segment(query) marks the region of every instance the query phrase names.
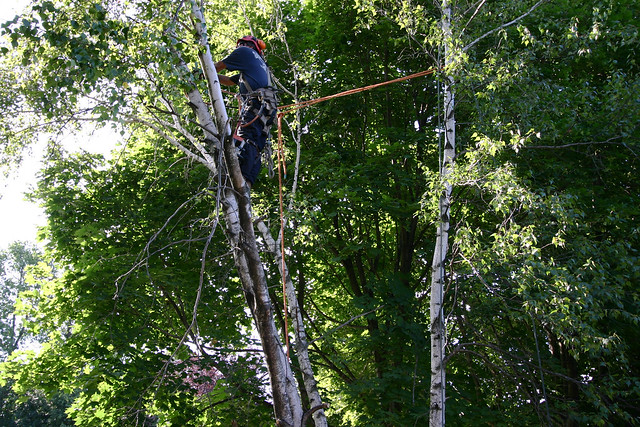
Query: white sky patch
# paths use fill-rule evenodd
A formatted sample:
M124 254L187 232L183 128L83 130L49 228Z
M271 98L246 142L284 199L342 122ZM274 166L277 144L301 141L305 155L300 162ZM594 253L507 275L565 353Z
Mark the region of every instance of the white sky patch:
M26 156L19 169L13 173L0 189L0 249L6 249L11 242L18 241L36 242L37 227L45 224L46 222L42 209L35 204L26 200L24 194L32 189L36 183L36 175L41 166L43 143L32 148L31 155Z
M37 186L37 175L42 166L42 159L46 145L47 135L42 135L39 142L33 145L30 150L26 152L22 163L18 169L13 171L8 179L0 178L0 249L6 249L10 243L17 241L36 242L38 227L46 225L46 220L43 209L36 204L25 200L25 193L32 191ZM65 136L62 141L66 149L71 152L81 149L94 153L101 153L107 157L118 141L122 140L121 136L114 133L109 126L95 131L91 126L87 126L87 130L78 135ZM1 0L0 13L0 23L4 23L23 11L28 4L30 0Z
M33 152L25 158L24 162L18 171L14 172L8 180L3 179L0 185L0 249L5 249L11 242L19 240L35 242L37 225L44 224L44 217L41 210L32 203L25 201L23 195L35 181L35 173L39 168L42 149L34 148ZM0 22L4 23L19 14L28 4L28 0L4 0L0 9Z

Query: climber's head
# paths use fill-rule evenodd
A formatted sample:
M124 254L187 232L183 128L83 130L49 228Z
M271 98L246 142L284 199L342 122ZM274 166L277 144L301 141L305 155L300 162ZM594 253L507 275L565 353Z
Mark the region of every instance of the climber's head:
M250 47L257 51L261 55L263 55L263 50L267 47L264 41L257 38L253 36L245 36L237 40L237 47L242 45Z

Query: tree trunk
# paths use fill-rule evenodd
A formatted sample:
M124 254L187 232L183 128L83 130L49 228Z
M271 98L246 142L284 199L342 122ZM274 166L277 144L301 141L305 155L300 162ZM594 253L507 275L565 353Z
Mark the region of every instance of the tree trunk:
M234 260L239 273L246 300L253 316L256 328L261 341L270 378L275 414L278 425L300 427L303 414L302 405L291 366L283 347L275 323L264 270L260 257L253 228L249 192L240 172L235 148L232 141L225 142L225 160L228 165L233 187L225 189L223 207L227 225L227 237L230 245L234 250Z
M443 310L443 300L445 277L445 264L448 248L448 236L450 224L450 198L452 186L449 180L453 167L455 155L455 128L453 78L450 74L450 66L452 62L452 41L450 25L451 13L451 7L448 0L443 0L442 5L442 17L441 24L443 33L445 62L443 75L444 85L444 143L443 156L441 160L440 173L444 188L440 196L439 205L439 221L432 267L431 296L430 305L431 349L430 427L440 427L445 425L445 384L444 348L446 340L446 328Z
M192 24L198 37L196 37L200 46L198 53L201 67L205 77L213 110L216 117L218 129L224 129L220 134L227 135L231 135L231 129L223 98L220 84L215 67L215 64L212 58L208 41L205 22L203 14L198 4L195 0L191 0L191 16Z
M285 278L287 299L289 314L292 319L292 324L295 336L294 347L299 364L305 389L309 399L310 408L324 407L321 399L308 353L308 343L302 317L302 313L298 304L298 300L294 285L289 274L286 264L283 262L281 250L279 246L272 236L267 226L263 221L259 221L257 224L260 231L267 246L272 253L278 265L281 275ZM316 427L327 427L327 421L323 410L317 410L312 414Z
M311 414L317 426L325 427L327 423L324 411L318 409L323 407L318 391L308 355L306 337L293 285L287 275L286 265L281 273L286 277L289 306L296 335L296 352L302 372L303 380L312 407L305 413L290 362L284 349L275 322L272 303L269 295L266 277L255 236L249 189L241 173L234 143L229 137L231 132L218 77L210 52L203 15L196 1L191 0L192 23L200 45L199 54L200 63L206 80L211 103L216 119L217 129L222 129L219 140L211 135L213 118L204 102L193 102L197 97L190 94L189 98L198 120L208 138L214 139L214 145L223 151L226 168L220 176L229 178L217 183L223 188L222 207L226 222L226 237L233 251L235 264L240 277L244 294L263 348L271 385L276 425L300 427ZM274 243L270 248L278 256L277 248L266 225L262 223L261 228L266 240ZM216 167L209 166L209 170L216 171Z

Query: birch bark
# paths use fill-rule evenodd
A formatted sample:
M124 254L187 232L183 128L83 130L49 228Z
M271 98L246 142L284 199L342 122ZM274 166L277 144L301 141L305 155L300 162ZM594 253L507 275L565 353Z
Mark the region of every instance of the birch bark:
M295 336L294 346L299 365L301 371L305 389L309 398L311 408L323 407L323 405L318 389L308 352L308 341L294 285L292 281L286 264L282 260L282 255L279 244L272 236L264 221L258 221L257 225L269 250L273 255L277 263L281 273L285 278L287 299L289 314L292 319L292 324ZM312 416L316 427L325 427L328 425L324 411L318 410L313 412Z
M444 148L442 154L440 173L442 182L444 187L440 196L439 205L439 221L432 267L431 295L430 306L431 352L430 427L440 427L445 425L445 407L446 375L444 361L444 357L446 338L446 328L443 310L443 303L445 276L445 264L448 248L448 236L450 224L450 199L452 187L450 179L454 164L455 154L455 122L454 107L455 101L453 85L454 79L450 70L453 60L453 48L451 30L451 6L448 0L443 0L442 5L441 27L443 38L445 63L443 72L444 80L443 90L444 94Z
M225 144L225 159L229 169L232 187L226 187L223 206L227 227L227 238L234 251L234 260L239 273L246 300L254 319L255 326L261 341L270 378L275 414L278 425L300 427L303 415L302 404L291 367L286 355L276 327L265 275L259 253L253 228L248 190L240 173L236 152L232 142L228 140Z
M223 135L231 135L231 129L222 94L221 87L215 68L214 62L212 58L207 36L204 16L196 0L191 0L191 19L200 47L198 55L203 73L204 73L210 98L217 122L218 128L224 130Z

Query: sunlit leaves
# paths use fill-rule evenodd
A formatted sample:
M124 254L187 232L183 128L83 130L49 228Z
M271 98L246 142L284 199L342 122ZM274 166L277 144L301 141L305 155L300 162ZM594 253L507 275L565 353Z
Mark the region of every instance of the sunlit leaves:
M480 341L494 340L510 351L484 356L488 361L497 355L507 368L527 346L519 334L527 334L527 329L506 319L528 319L523 313L531 313L545 331L550 353L537 356L560 365L560 370L580 377L580 386L572 390L567 405L558 402L555 411L569 413L570 418L585 420L629 419L633 411L618 415L599 407L599 400L618 396L633 406L635 392L627 393L623 384L611 378L630 371L629 342L631 324L636 324L637 307L628 288L635 274L623 274L621 270L636 271L637 251L620 240L638 242L633 228L625 225L638 214L628 189L637 187L625 177L637 168L634 138L639 120L628 102L628 94L638 94L635 65L617 51L609 52L610 45L625 46L636 29L607 17L624 15L625 2L606 2L597 6L571 7L550 6L539 20L528 17L519 25L482 41L485 48L472 50L457 87L457 119L463 122L456 135L466 143L452 179L458 189L455 193L453 218L460 217L454 248L463 257L454 273L456 286L477 290L451 302L464 301L452 337L472 324ZM522 387L531 377L524 375L513 382L495 380L496 388ZM481 327L469 319L491 316L495 319L490 327ZM560 389L550 392L566 397ZM616 110L620 120L609 116ZM627 229L625 237L619 234L621 228ZM487 16L478 14L475 23ZM499 373L501 363L494 365Z
M448 373L450 424L546 424L546 403L553 423L576 421L585 424L628 422L637 416L637 372L638 332L638 147L637 6L634 2L602 1L587 3L547 2L516 25L498 28L531 8L532 1L457 2L454 45L462 47L478 40L456 66L457 159L452 175L451 250L447 265ZM161 422L185 425L185 413L213 405L206 421L230 425L234 416L254 426L268 411L245 409L264 406L258 364L252 357L224 357L221 349L245 348L248 323L228 252L218 231L210 248L197 331L215 351L196 366L205 373L217 369L225 375L203 401L186 373L191 347L178 347L174 364L165 365L188 325L201 273L203 242L217 219L208 172L174 155L165 142L134 127L128 130L132 138L118 162L106 165L96 156L51 151L38 193L51 218L47 232L56 259L64 263L65 275L51 282L44 267L35 276L44 283L39 292L26 293L20 311L35 318L32 330L51 334L41 357L25 356L30 369L9 366L22 385L39 381L43 389L83 387L73 413L83 424L116 424L124 406L132 422L156 414ZM297 190L284 213L287 262L298 290L323 394L332 404L333 425L422 424L429 405L426 300L442 184L438 174L442 142L440 85L436 75L318 104L301 112L300 165ZM162 1L110 2L97 3L39 2L30 14L7 25L1 79L3 158L17 157L29 138L23 129L33 123L26 111L40 110L40 119L63 121L70 117L99 121L128 120L135 114L166 114L195 129L183 91L200 85L193 35L187 29L186 3ZM316 1L279 4L261 2L208 1L207 21L214 57L222 57L241 35L252 33L269 41L268 58L278 78L305 100L438 66L439 9L427 1ZM277 184L263 175L251 192L256 214L279 225ZM298 124L287 117L293 128L284 128L288 174L282 187L288 199L297 149L287 133ZM265 262L276 303L280 305L277 266ZM274 14L282 14L283 23L271 33ZM164 369L167 373L160 388L152 380Z

